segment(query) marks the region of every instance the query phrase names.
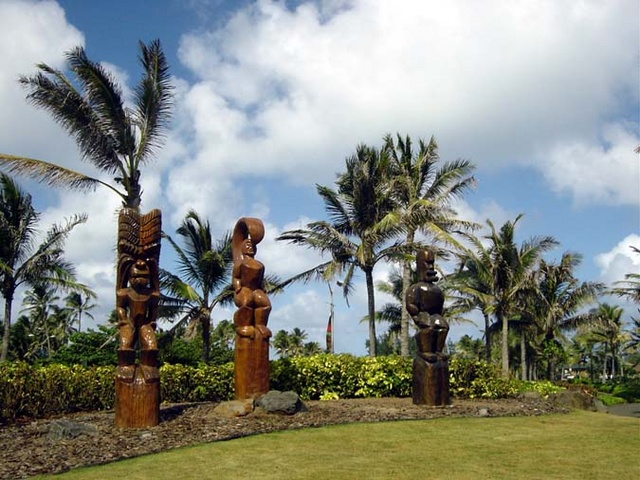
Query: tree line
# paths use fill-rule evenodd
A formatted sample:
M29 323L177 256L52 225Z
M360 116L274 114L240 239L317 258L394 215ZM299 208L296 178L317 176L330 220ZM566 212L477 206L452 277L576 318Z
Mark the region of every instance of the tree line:
M398 338L400 355L410 354L410 321L402 300L411 282L411 265L417 249L434 248L441 259L453 262L456 268L441 282L450 300L446 311L453 319L477 309L484 317L485 359L492 360L492 343L499 331L500 361L505 376L511 371L510 337L517 333L520 341L520 366L522 378L537 376L540 364L552 375L564 334L582 328L606 339L613 373L625 334L621 326L615 335L617 307L587 307L606 291L638 301L640 277L632 272L614 286L579 281L573 275L582 258L577 252L566 252L558 262L545 261L543 255L559 244L552 236L542 236L516 242L516 228L522 215L498 227L487 219L484 235L478 234L481 226L458 217L453 204L475 185L474 166L469 160L440 161L435 138L414 144L409 136L385 135L380 148L361 144L345 161L344 171L337 175L334 186L316 185L328 219L309 222L304 228L285 231L277 239L319 251L327 261L284 281L274 277L268 280L268 290L275 294L296 281L339 281L346 299L353 294L356 272L364 273L367 295L368 348L371 356L378 354L377 320L385 316L376 310L373 271L378 262L397 263L400 273ZM42 160L0 153L1 184L0 229L0 273L5 309L1 360L7 360L11 323L11 309L16 289L24 283L35 292L56 296L59 290L93 299L90 288L77 282L73 266L64 259L63 243L73 228L87 219L84 215L74 216L63 225L51 227L41 245L34 246L34 229L38 219L29 195L22 191L9 174L25 175L53 186L64 186L85 190L103 186L118 194L124 207L139 208L142 192L140 180L142 166L150 162L164 137L173 106L172 87L167 63L159 41L140 43L139 61L143 73L134 91L132 106L125 105L122 87L102 65L90 60L81 46L66 53L67 66L71 76L40 63L36 75L20 77L30 102L46 111L75 139L83 160L114 176L112 184ZM188 212L176 232L181 242L163 234L178 257L176 271L161 270L163 317L175 320L172 331L202 338L202 360L208 361L212 309L232 299L227 278L231 263L229 233L215 241L208 221L194 211Z

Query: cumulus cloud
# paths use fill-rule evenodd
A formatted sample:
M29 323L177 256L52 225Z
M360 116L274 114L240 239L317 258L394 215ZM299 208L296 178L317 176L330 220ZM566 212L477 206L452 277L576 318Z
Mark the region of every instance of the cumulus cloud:
M635 253L630 247L640 248L640 235L636 234L631 234L626 237L617 244L609 251L600 254L595 257L595 261L600 270L601 280L608 285L612 285L616 281L624 280L625 275L631 273L640 273L640 254Z
M200 153L193 162L199 170L212 172L233 162L226 175L249 173L282 175L294 182L328 181L357 142L378 144L383 133L398 130L417 135L436 134L446 155L472 157L486 166L537 160L535 153L572 138L592 138L604 116L621 108L620 92L636 100L637 54L630 46L638 34L631 1L562 3L547 0L532 6L525 3L484 2L480 5L423 1L405 2L399 9L380 1L308 2L289 10L284 3L261 0L238 10L226 24L209 32L186 34L182 39L179 58L199 78L191 92L193 122Z
M542 170L544 175L555 190L561 192L568 191L578 204L632 205L640 205L640 158L633 150L640 144L639 125L608 124L603 130L602 142L580 140L561 143L552 148L548 156L542 160L546 166Z
M0 56L3 60L3 67L0 73L0 103L4 112L11 112L11 115L0 115L0 144L3 152L46 159L58 162L69 162L76 157L74 144L49 117L45 112L39 111L25 102L25 91L18 83L19 75L30 75L36 73L36 63L44 62L55 68L62 68L64 62L63 53L73 47L84 43L84 35L66 21L64 10L56 3L51 1L42 2L18 0L7 0L0 3L0 17L4 26L0 30Z

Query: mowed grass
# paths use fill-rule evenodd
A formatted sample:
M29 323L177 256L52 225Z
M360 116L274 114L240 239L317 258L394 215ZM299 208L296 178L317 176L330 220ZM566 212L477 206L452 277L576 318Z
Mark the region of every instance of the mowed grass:
M577 480L599 479L640 479L640 420L597 413L576 411L570 414L533 417L498 418L467 418L343 425L304 430L279 432L179 449L100 466L74 470L62 475L56 475L56 479L215 479L414 479L557 479Z

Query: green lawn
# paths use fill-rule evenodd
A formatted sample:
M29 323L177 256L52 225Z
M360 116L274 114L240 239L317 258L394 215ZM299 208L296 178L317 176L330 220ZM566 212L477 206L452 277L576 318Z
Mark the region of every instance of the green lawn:
M344 425L295 431L286 431L185 448L96 467L75 470L54 478L59 479L97 479L116 478L139 479L301 479L512 479L623 480L640 478L640 420L597 413L577 411L567 415L506 418L465 418Z

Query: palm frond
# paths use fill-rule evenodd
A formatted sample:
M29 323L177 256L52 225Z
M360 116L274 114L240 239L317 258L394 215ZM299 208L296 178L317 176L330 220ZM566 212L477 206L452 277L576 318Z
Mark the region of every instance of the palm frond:
M122 198L124 197L122 193L109 184L95 178L88 176L76 171L65 168L55 164L32 158L15 156L4 154L0 154L0 168L10 173L33 179L52 187L66 187L83 191L94 191L98 184L105 186L113 191Z
M141 42L139 60L144 70L144 76L135 89L135 114L136 122L140 130L140 138L135 157L142 162L149 157L155 148L159 147L164 137L164 131L171 116L173 87L171 85L167 60L162 50L159 40L154 40L148 46Z

